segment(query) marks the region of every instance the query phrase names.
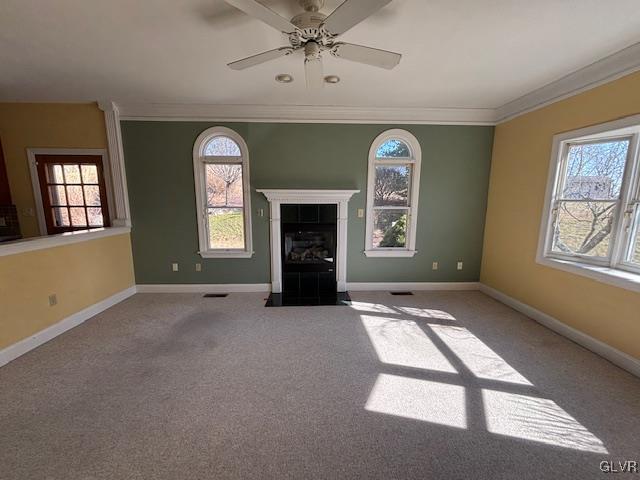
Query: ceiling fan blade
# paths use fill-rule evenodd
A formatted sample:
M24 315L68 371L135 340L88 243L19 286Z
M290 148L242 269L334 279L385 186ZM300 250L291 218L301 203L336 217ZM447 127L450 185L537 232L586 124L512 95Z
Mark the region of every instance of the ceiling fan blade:
M324 83L323 70L322 59L323 58L319 57L315 59L305 59L305 70L306 84L308 89L312 89L316 90L322 88Z
M401 54L384 50L347 43L336 43L330 53L336 57L386 69L392 69L398 64L402 56Z
M297 29L292 23L267 7L255 0L224 0L229 4L249 15L256 18L278 30L285 33L291 33L296 31Z
M343 33L362 21L392 1L393 0L345 0L324 22L325 29L330 33L337 36Z
M239 60L229 63L228 66L234 70L241 70L261 64L292 53L295 49L288 47L282 47L277 49L267 51Z

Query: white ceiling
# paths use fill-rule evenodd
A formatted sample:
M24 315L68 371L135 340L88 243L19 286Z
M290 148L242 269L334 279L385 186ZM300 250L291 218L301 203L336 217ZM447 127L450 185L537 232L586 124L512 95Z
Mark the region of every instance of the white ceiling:
M286 44L285 36L219 0L164 0L142 1L120 0L1 0L0 5L0 101L93 101L107 98L119 102L147 102L254 105L325 105L375 107L495 108L640 40L640 17L637 0L396 0L340 38L345 41L399 52L404 55L398 67L388 71L325 56L325 73L339 75L343 81L316 94L305 90L302 56L293 55L241 72L229 70L225 63ZM264 4L289 18L300 11L296 0L263 0ZM277 73L291 73L296 81L288 86L274 82ZM325 13L330 13L342 0L326 0Z

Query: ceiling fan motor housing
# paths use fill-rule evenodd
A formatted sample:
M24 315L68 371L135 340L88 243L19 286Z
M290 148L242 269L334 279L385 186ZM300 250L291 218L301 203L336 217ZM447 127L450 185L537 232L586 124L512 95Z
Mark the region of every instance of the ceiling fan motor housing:
M331 37L325 33L321 26L328 16L316 11L306 11L291 18L291 23L296 26L298 30L289 35L289 41L294 48L300 47L308 41L313 41L322 46L328 46L331 42Z
M324 5L324 0L298 0L299 5L306 11L312 12L316 12L320 10Z

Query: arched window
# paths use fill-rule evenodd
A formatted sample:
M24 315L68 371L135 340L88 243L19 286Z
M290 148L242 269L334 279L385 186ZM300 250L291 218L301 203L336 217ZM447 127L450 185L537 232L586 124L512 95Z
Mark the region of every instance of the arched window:
M194 172L199 239L199 252L202 257L252 257L251 221L250 214L249 162L247 146L242 137L232 130L224 127L214 127L206 130L199 135L195 143L193 152L194 162Z
M369 257L410 257L416 254L415 247L421 155L420 145L412 134L404 130L392 129L382 133L372 143L369 154L367 194L367 207L365 253Z

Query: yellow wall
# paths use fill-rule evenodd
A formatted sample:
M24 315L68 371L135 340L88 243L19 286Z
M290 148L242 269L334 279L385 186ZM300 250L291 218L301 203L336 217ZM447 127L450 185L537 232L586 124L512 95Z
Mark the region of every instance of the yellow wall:
M50 326L79 311L134 285L134 277L129 233L62 246L0 257L0 349L12 344ZM54 292L57 296L58 305L49 306L48 297Z
M22 233L26 237L39 235L37 217L25 215L25 209L35 209L33 193L26 152L26 148L107 148L107 142L103 112L99 110L96 104L52 104L0 103L0 137L3 147L13 202L17 205Z
M549 165L553 135L631 115L640 113L640 73L636 73L496 126L495 134L481 276L482 282L630 355L640 358L640 294L537 264L535 259Z

